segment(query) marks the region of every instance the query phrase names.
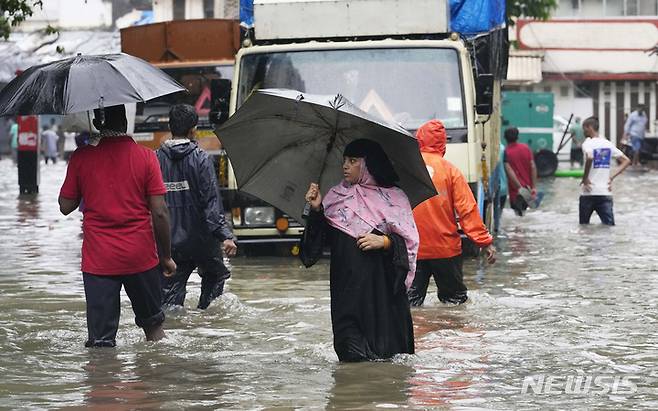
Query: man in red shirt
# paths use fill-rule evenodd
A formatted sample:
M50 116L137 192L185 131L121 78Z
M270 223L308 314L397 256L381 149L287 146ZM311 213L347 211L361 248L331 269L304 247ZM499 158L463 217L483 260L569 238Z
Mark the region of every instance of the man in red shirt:
M115 346L120 314L120 290L123 285L132 303L136 324L144 330L147 340L158 340L164 337L162 326L164 315L161 309L161 273L171 277L177 268L171 257L169 217L164 197L166 191L162 178L158 161L153 151L138 145L126 134L127 126L125 107L121 105L95 111L94 125L100 130L101 140L96 146L91 145L80 148L73 153L68 164L66 177L60 192L59 203L61 212L67 216L84 200L82 259L82 268L87 306L88 339L85 346Z
M460 170L444 158L447 139L445 127L440 120L432 120L420 126L416 134L422 156L434 185L438 194L418 205L413 211L420 239L418 254L416 275L408 292L409 303L413 306L421 306L424 301L430 279L433 275L438 291L438 297L441 302L459 304L464 303L467 299L467 288L463 281L461 238L455 216L459 216L459 223L464 233L479 247L484 249L489 263L494 263L496 251L493 245L493 240L482 220L472 192Z
M532 197L536 197L536 192L537 172L533 157L533 154L528 145L518 142L519 130L515 127L510 127L505 130L504 137L508 144L505 150L504 161L506 174L507 172L510 203L516 214L522 216L528 205L526 200L523 196L519 194L520 189L524 188L530 191Z

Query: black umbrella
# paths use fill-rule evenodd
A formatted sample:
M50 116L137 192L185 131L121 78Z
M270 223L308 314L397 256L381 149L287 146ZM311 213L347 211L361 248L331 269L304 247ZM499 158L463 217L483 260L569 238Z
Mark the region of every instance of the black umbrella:
M0 91L0 115L57 114L67 114L134 102L143 102L160 96L186 90L182 86L162 71L145 61L133 56L121 53L105 55L80 55L46 64L31 67L13 80Z
M343 149L353 140L364 138L378 142L387 154L400 178L399 187L405 191L413 207L436 193L419 150L416 139L401 127L376 118L361 110L341 96L321 96L302 93L292 90L260 90L249 98L239 110L216 132L227 151L236 177L239 189L260 198L283 211L300 222L304 203L304 195L311 182L320 182L321 191L325 192L342 179Z

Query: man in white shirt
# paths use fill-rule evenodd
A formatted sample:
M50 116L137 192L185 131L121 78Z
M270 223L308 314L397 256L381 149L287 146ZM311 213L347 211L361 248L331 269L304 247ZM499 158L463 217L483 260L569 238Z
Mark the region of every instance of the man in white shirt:
M52 163L55 164L57 160L58 152L57 144L59 137L53 129L46 126L44 126L41 134L43 155L47 165L49 160L52 160Z
M611 189L612 181L630 165L631 161L616 147L607 139L599 135L599 120L595 117L589 117L584 121L582 126L586 139L582 145L583 155L586 160L583 178L581 182L582 188L579 204L579 218L580 224L589 224L592 213L596 211L604 225L614 225L613 202ZM622 160L612 176L610 171L613 158Z

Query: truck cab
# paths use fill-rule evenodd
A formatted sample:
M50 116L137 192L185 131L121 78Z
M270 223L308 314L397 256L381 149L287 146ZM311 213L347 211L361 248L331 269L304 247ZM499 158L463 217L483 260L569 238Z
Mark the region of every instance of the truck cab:
M498 155L500 125L494 124L498 107L495 103L499 93L492 77L474 71L474 58L466 43L457 35L448 31L447 2L416 0L405 2L404 11L397 0L326 1L272 0L255 0L254 37L246 39L236 57L230 104L231 115L258 89L283 88L314 94L341 94L364 111L383 119L400 125L412 133L428 120L439 119L445 124L448 136L447 158L463 172L481 205L481 212L485 214L486 171L494 166ZM297 242L301 236L304 227L268 204L241 193L229 170L229 188L236 192L232 205L234 230L241 242Z

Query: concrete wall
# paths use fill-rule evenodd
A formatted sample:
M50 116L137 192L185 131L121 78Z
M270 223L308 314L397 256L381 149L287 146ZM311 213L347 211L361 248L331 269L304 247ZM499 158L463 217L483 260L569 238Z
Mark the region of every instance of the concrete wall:
M57 28L65 30L85 29L108 28L113 25L112 14L112 2L108 0L43 0L43 9L37 6L33 7L34 14L19 26L15 29L18 31L30 32L42 29L50 25Z
M518 24L517 35L521 49L544 50L545 54L543 69L544 73L653 73L658 77L658 55L646 53L658 44L658 19L646 19L582 20L575 21L563 19L544 22L523 21Z
M154 0L153 3L154 21L156 22L169 21L173 20L173 0Z
M237 19L239 16L239 0L214 0L214 18L222 18ZM153 4L154 18L155 22L169 21L174 19L173 12L174 0L153 0ZM205 17L203 8L204 0L185 0L185 19L201 19Z
M649 134L654 135L658 133L657 124L658 53L652 51L658 43L658 20L657 16L602 19L596 16L582 17L575 19L553 19L546 22L520 21L517 25L517 38L522 49L544 51L542 67L543 82L527 89L534 91L554 92L555 114L567 118L571 113L582 118L593 115L599 117L602 133L618 144L622 137L625 117L639 104L646 104L649 116Z

